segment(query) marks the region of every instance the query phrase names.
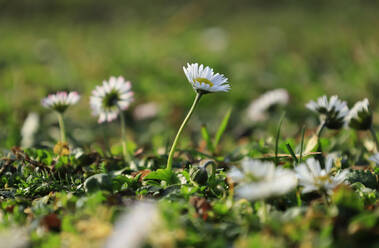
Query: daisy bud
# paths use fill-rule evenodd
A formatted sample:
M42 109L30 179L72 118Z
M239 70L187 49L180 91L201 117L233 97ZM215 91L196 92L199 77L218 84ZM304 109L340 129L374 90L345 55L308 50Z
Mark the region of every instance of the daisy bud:
M339 129L343 127L345 123L345 119L349 111L349 110L345 101L342 101L335 95L328 100L326 96L323 96L317 99L317 102L311 100L306 106L307 108L319 114L320 114L321 119L325 122L325 126L330 129Z
M369 102L367 98L365 99L357 102L349 112L349 113L346 118L346 121L349 127L350 127L357 130L369 130L372 126L373 115L369 107Z
M201 166L197 167L195 167L191 168L190 173L191 180L196 183L200 185L206 185L206 184L208 180L208 173L205 167Z

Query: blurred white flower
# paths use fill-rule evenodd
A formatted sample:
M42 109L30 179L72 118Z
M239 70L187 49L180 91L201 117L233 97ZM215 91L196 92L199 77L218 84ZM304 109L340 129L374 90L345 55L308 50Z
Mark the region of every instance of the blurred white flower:
M187 64L187 68L183 67L184 72L188 80L191 84L194 90L199 93L206 94L204 93L221 92L226 92L230 90L230 86L227 81L229 80L223 75L218 73L214 73L213 69L207 66L205 68L202 64L200 66L196 63L192 64Z
M58 92L55 94L51 94L47 97L43 99L42 100L42 105L46 108L48 108L56 111L60 113L64 113L70 105L73 105L77 103L80 99L80 95L76 92L71 92L67 93L62 91L63 92Z
M135 107L133 113L134 118L137 120L143 120L152 118L156 116L159 110L159 106L154 102L150 102L148 103L142 104Z
M348 169L341 170L333 175L333 166L334 160L332 156L327 156L326 162L325 169L321 169L320 162L314 158L310 158L306 160L306 162L299 165L295 168L296 173L299 180L299 185L302 185L304 187L302 191L303 193L307 193L315 191L326 191L326 193L331 194L333 189L344 182L348 173Z
M0 233L0 238L1 242L0 244L0 248L25 248L30 247L29 233L26 229L18 228L8 228L8 230L1 230Z
M121 216L119 220L117 221L113 232L106 242L105 248L137 248L142 247L146 239L159 219L157 206L151 202L140 202L132 206L129 212Z
M242 171L233 166L228 174L228 175L233 181L239 183L236 188L236 195L239 197L254 200L262 199L274 196L279 196L287 193L297 186L297 181L296 174L290 170L281 168L275 168L275 165L271 162L265 162L258 160L246 159L242 161Z
M90 104L94 115L99 116L98 122L101 123L106 121L110 122L116 119L120 112L127 109L133 100L133 93L131 90L131 84L129 81L125 81L123 77L120 76L116 78L112 76L108 81L103 81L102 85L97 87L92 93L90 100Z
M21 129L21 134L22 138L21 143L21 147L26 148L33 146L34 142L34 137L38 130L39 126L39 115L33 112L28 114L27 118L25 120L23 125Z
M208 50L216 52L225 50L227 48L228 44L228 36L227 32L223 29L219 27L213 27L205 29L202 33L202 36L201 36L204 48L206 46Z
M334 95L328 101L327 96L323 96L317 99L317 102L311 100L306 106L307 108L315 112L320 114L323 119L324 119L326 127L330 129L340 129L345 123L345 119L349 112L349 110L345 101L341 101L338 96Z
M272 106L278 104L282 105L286 105L287 104L289 100L289 96L288 92L284 89L274 89L276 90L272 90L265 93L255 100L250 104L247 110L247 115L250 121L255 122L263 121L267 119L267 110Z
M377 166L379 166L379 153L377 153L375 154L369 158L369 159L375 163L376 163Z
M346 121L348 125L352 128L359 130L367 130L371 128L372 126L372 121L373 117L372 113L369 108L369 102L367 98L363 99L365 100L359 101L357 102L349 112L347 116L346 117Z

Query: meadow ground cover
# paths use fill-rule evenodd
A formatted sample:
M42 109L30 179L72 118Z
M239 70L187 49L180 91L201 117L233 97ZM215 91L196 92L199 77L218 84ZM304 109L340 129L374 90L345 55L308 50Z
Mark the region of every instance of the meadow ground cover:
M379 164L377 131L378 127L379 57L378 4L364 1L310 1L302 4L291 1L238 1L173 1L161 0L150 3L139 1L96 3L92 1L0 1L0 247L342 247L377 247L379 231L378 184Z

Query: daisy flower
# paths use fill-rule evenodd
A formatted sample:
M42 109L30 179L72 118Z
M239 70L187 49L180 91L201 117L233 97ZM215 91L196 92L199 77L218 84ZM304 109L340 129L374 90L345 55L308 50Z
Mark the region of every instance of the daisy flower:
M284 89L276 89L267 92L262 95L257 99L252 102L249 106L247 110L247 115L250 120L254 122L263 121L267 119L267 111L271 106L279 104L281 105L285 105L287 104L289 100L289 96L288 92Z
M376 133L373 127L373 114L371 110L370 109L369 102L367 98L363 99L365 100L359 101L357 102L349 112L349 113L346 117L346 122L348 126L354 129L359 130L366 130L370 131L373 139L376 145L376 148L379 149L379 143L377 138Z
M61 91L63 92L58 92L55 94L51 94L42 100L42 105L46 108L48 108L63 114L67 109L68 107L77 103L80 99L80 95L76 92L67 92Z
M63 91L61 92L57 92L56 94L52 94L42 100L42 105L47 108L54 110L57 113L60 130L61 141L61 145L64 145L66 143L66 139L65 128L63 117L64 112L68 109L68 107L77 103L80 99L80 95L76 92L70 92L68 93Z
M193 64L187 64L187 67L183 67L184 72L188 80L191 84L196 93L196 96L192 105L187 115L181 125L177 133L172 146L169 153L167 163L167 169L171 171L175 151L178 141L183 130L190 118L193 113L196 106L199 102L202 95L209 93L216 92L226 92L230 90L230 85L227 83L228 79L221 74L212 72L214 70L207 66L199 65L197 63Z
M120 113L121 129L121 136L123 152L124 160L127 160L130 156L128 153L126 144L125 123L125 119L122 111L126 110L134 99L133 96L134 94L131 90L131 84L129 81L125 81L122 76L116 77L111 76L109 81L103 81L103 84L101 86L97 86L95 90L94 90L90 99L90 104L93 110L94 115L99 116L98 122L101 123L106 122L104 121L110 122L116 119Z
M345 101L342 101L335 95L328 100L326 96L323 96L317 99L317 102L311 100L306 106L307 108L321 115L321 118L325 124L326 127L330 129L340 129L345 124L345 119L349 112L349 110Z
M183 67L184 72L188 80L192 86L195 91L203 94L207 93L218 92L226 92L230 90L230 85L227 83L228 79L223 75L218 73L214 73L213 69L207 66L201 65L199 67L198 63L190 64L188 62L187 67Z
M348 125L352 128L359 130L367 130L371 128L372 124L373 115L369 108L369 102L367 98L365 99L357 102L349 112L347 116L346 117L346 121Z
M241 198L245 198L251 200L263 199L274 196L279 196L287 193L296 187L297 183L296 174L288 169L276 168L273 162L265 162L258 160L246 159L242 161L242 171L233 166L228 174L232 181L238 183L236 190L236 195Z
M295 168L296 173L299 180L299 185L303 186L302 192L307 193L315 191L323 191L327 193L327 194L331 194L332 190L344 182L348 173L348 169L341 170L336 173L333 173L333 165L334 159L330 156L328 156L325 167L325 169L321 169L320 162L314 158L310 158L306 160L306 162L301 164Z
M133 93L131 90L131 84L129 81L125 81L123 77L120 76L116 78L112 76L108 81L103 81L102 85L97 87L92 93L90 100L90 104L94 114L95 115L99 116L98 122L101 123L106 122L104 121L110 122L116 119L120 112L127 109L133 100Z

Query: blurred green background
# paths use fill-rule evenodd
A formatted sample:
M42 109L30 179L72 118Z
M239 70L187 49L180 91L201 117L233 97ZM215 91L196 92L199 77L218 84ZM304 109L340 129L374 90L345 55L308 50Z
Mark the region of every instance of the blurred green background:
M132 83L136 101L127 113L130 138L140 145L156 147L164 145L171 139L193 99L194 94L183 73L182 66L189 62L197 62L209 65L229 78L232 86L231 93L210 94L203 98L186 133L195 133L198 138L200 124L206 123L210 132L214 132L228 108L233 107L232 120L229 126L229 139L236 140L244 131L254 125L245 120L246 109L250 102L266 91L283 87L290 93L290 103L286 106L288 135L296 134L302 125L307 124L311 127L317 125L317 118L303 106L306 102L323 94L336 94L349 101L349 106L367 96L376 110L376 95L379 91L379 5L370 1L198 1L120 1L62 0L58 1L36 0L0 0L0 147L7 148L20 144L20 130L27 115L31 112L39 112L41 123L37 145L49 145L57 134L55 117L41 107L40 100L49 93L59 90L77 90L84 96L79 104L67 111L66 118L72 143L87 147L96 143L101 145L118 140L119 127L117 122L109 125L98 125L89 108L89 97L94 87L112 75L122 75ZM158 106L159 111L155 117L138 121L132 113L137 107L146 102L152 102ZM276 125L281 109L263 126L269 128ZM256 130L250 137L260 136Z

